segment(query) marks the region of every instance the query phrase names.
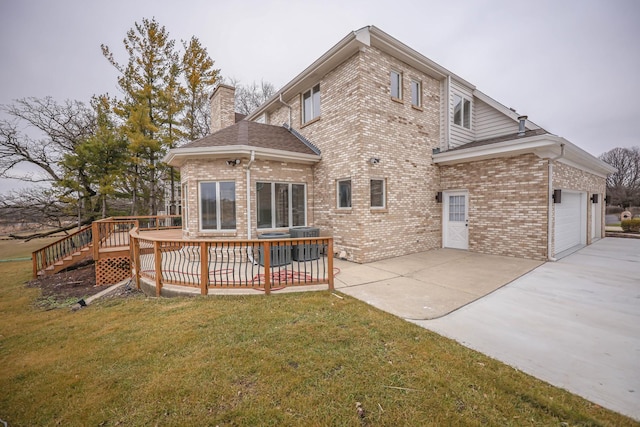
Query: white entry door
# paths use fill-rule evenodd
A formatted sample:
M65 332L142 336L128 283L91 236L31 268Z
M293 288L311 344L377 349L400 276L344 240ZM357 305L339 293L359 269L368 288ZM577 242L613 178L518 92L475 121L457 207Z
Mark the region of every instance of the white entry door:
M468 249L468 195L466 191L452 191L443 193L443 246L449 248Z

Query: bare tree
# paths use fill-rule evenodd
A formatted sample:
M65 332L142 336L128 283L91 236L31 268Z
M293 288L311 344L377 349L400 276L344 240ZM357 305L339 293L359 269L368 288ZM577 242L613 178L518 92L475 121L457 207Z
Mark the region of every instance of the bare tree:
M636 206L640 206L640 147L624 148L617 147L601 155L600 159L617 169L617 171L609 175L607 179L607 194L611 197L610 204L623 207Z
M96 125L95 115L92 110L81 102L68 100L63 103L56 102L50 97L41 99L37 98L26 98L17 100L14 104L0 107L6 113L13 118L13 121L0 121L0 177L21 180L27 182L59 182L61 178L60 161L65 155L74 153L75 149L94 133ZM29 163L40 171L38 175L18 174L16 166ZM44 138L37 140L18 129L25 126L42 134Z
M262 79L258 85L255 81L248 85L242 85L239 80L229 77L230 85L235 87L235 108L236 112L247 115L254 111L268 99L275 94L276 90L273 84L272 84L263 80Z

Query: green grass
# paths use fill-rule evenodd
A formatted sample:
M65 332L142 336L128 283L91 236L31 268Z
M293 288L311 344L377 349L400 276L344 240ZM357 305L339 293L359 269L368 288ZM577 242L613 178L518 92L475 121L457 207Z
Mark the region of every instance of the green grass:
M633 421L536 379L442 337L348 297L340 300L328 292L234 297L105 300L75 313L65 309L45 311L33 305L40 292L22 286L30 276L30 262L0 263L0 391L0 418L12 426L57 425L73 426L158 425L249 425L298 426L505 425L636 425ZM355 407L358 401L364 410L364 418L359 417Z

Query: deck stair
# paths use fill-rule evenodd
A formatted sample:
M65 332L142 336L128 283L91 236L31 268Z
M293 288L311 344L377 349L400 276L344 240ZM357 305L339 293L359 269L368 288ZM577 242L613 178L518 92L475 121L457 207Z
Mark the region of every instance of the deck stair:
M89 225L46 246L32 253L34 278L54 274L88 259L93 258L92 241L92 227Z

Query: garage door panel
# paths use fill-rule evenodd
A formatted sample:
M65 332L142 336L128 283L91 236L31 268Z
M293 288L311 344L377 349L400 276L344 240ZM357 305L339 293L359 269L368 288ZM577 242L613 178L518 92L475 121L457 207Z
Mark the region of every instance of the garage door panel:
M561 203L555 204L555 252L556 254L581 244L582 240L582 227L583 207L581 201L581 193L562 192L562 196Z

